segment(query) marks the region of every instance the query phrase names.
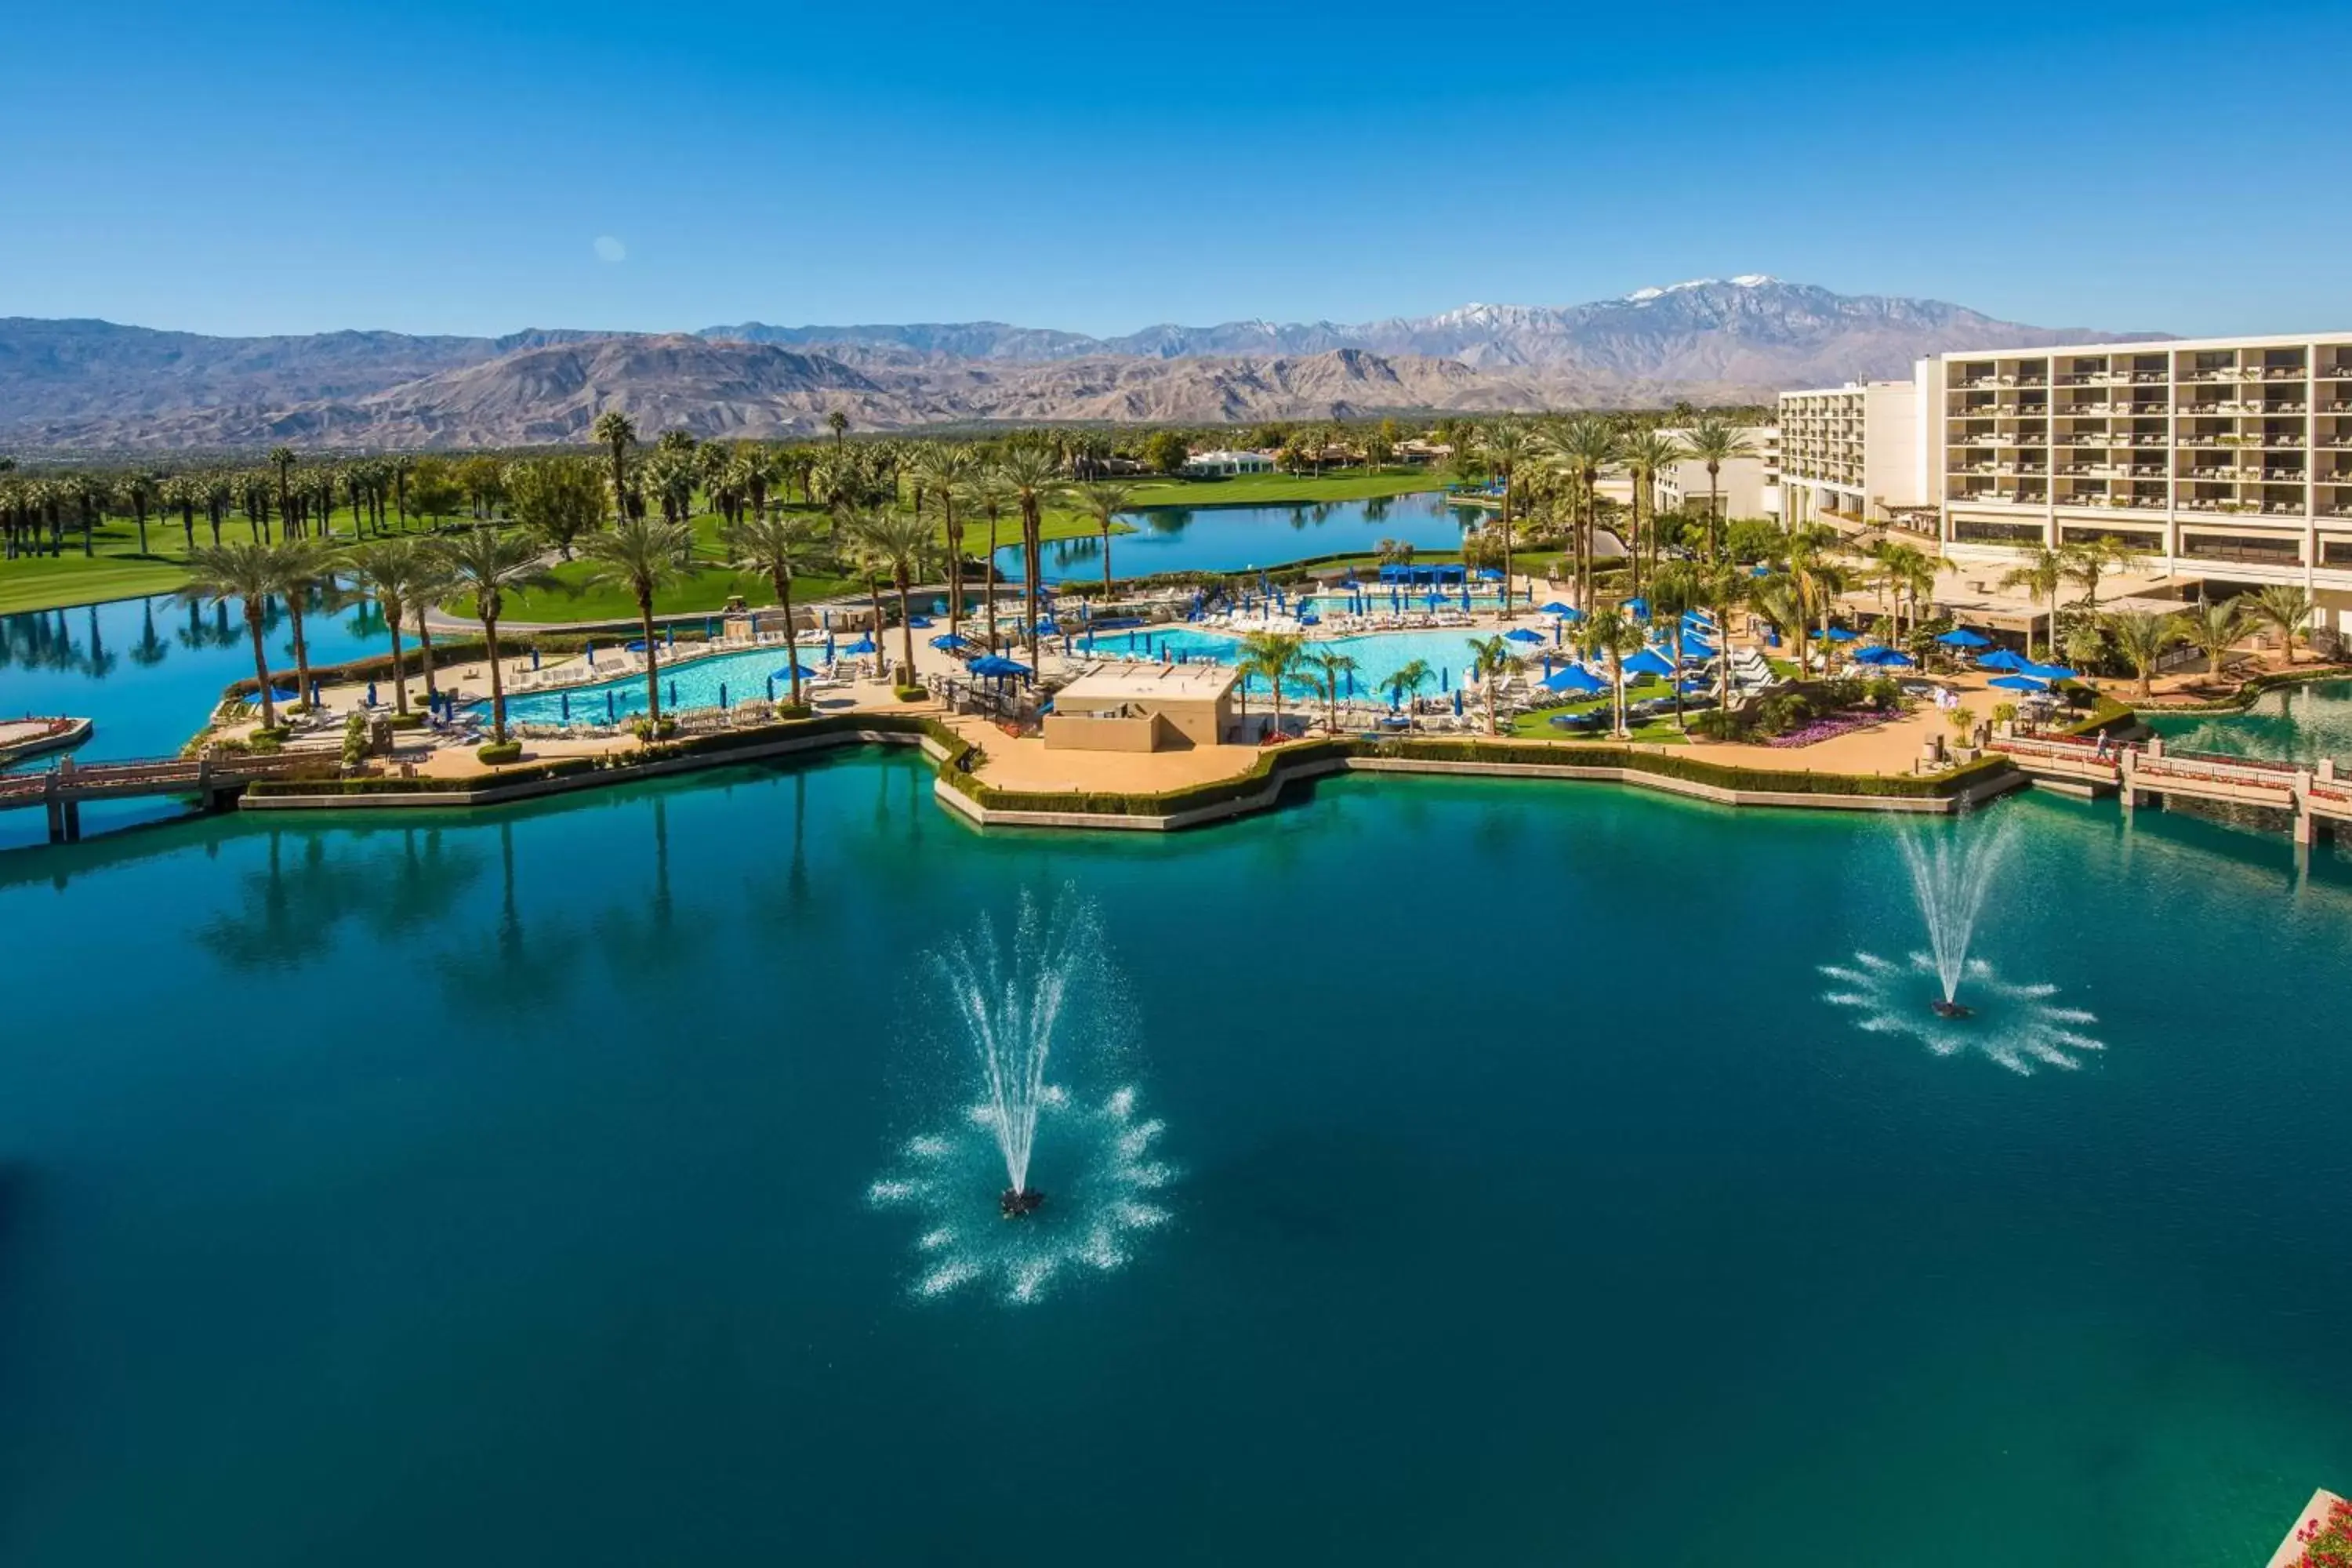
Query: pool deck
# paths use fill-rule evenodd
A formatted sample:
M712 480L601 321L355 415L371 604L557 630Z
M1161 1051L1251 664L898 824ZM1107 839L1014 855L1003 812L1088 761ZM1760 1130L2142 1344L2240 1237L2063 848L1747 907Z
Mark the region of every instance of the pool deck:
M2315 1492L2269 1562L2268 1568L2294 1568L2304 1561L2305 1542L2326 1520L2330 1510L2346 1500L2323 1488Z

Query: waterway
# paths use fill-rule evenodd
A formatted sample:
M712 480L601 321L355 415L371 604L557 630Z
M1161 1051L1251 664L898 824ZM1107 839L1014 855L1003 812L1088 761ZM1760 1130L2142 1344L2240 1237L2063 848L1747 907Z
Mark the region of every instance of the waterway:
M1486 515L1475 508L1452 506L1437 492L1368 500L1267 506L1147 509L1125 516L1136 531L1111 537L1112 568L1121 579L1176 572L1236 572L1339 554L1370 555L1384 539L1405 542L1423 552L1456 552L1465 528ZM1047 582L1100 577L1102 543L1097 535L1049 542L1043 546L1044 577ZM1024 574L1018 543L997 551L999 575L1016 582Z
M919 761L880 753L635 787L493 815L215 819L0 856L0 927L18 935L0 1071L0 1559L17 1568L454 1564L1191 1564L1245 1552L1264 1560L2061 1568L2094 1561L2232 1568L2261 1561L2312 1488L2352 1476L2351 1253L2352 875L2335 855L2181 817L2028 795L1948 831L2019 830L1979 927L1980 1035L1867 1033L1820 968L1923 945L1892 823L1836 814L1741 815L1626 790L1444 780L1340 779L1278 815L1174 837L971 833L938 810ZM945 1243L875 1193L978 1089L929 962L988 911L1067 890L1098 910L1115 1039L1065 1042L1055 1081L1122 1083L1157 1122L1158 1224L1017 1304L990 1281L925 1293ZM1087 1145L1047 1121L1030 1169L1051 1205L1079 1201ZM974 1246L1008 1235L985 1171L940 1200ZM2084 1047L2028 1075L2002 1052L2048 1008ZM1902 1020L1931 993L1906 979L1886 999Z

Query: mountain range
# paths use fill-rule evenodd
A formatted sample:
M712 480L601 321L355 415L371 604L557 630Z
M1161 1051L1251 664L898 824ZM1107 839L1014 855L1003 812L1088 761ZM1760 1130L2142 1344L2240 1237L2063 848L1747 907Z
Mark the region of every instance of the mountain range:
M835 408L866 429L988 422L1221 423L1453 410L1479 412L1762 401L1786 387L1907 374L1914 358L1947 350L2161 336L2011 323L1944 301L1861 295L1751 275L1644 289L1621 299L1565 307L1474 304L1436 315L1356 323L1235 321L1201 328L1164 324L1113 339L992 322L780 327L752 321L674 335L539 330L491 338L352 331L227 339L84 321L0 319L0 443L24 450L234 448L285 443L347 449L523 446L578 441L602 408L623 408L646 430L679 426L703 437L777 437L817 431Z

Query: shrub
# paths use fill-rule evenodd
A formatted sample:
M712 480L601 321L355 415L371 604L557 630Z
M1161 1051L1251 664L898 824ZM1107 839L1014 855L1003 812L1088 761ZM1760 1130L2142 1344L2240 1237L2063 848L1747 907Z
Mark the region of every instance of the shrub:
M894 694L898 700L910 703L925 700L930 695L927 689L919 685L900 684L894 687Z
M486 765L497 766L520 761L522 755L522 745L518 740L501 742L488 742L478 748L476 753L478 760Z
M415 712L391 714L387 721L392 730L404 731L423 728L425 722L425 715Z
M257 729L251 732L246 742L245 750L254 754L274 754L282 751L290 732L287 728L281 727L274 729Z
M356 769L362 763L367 753L368 721L362 713L353 713L346 720L341 748L341 765L348 770Z

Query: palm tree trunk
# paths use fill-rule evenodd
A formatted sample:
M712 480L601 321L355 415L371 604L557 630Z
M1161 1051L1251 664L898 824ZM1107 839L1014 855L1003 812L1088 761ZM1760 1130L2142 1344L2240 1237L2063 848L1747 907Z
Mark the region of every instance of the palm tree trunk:
M773 583L784 616L787 651L789 703L797 709L801 701L800 662L798 658L796 632L791 596L791 575L787 573L780 572L774 574Z
M959 636L962 613L962 590L963 553L961 546L962 530L956 520L952 497L943 497L942 501L949 548L949 635Z
M393 653L393 673L395 685L395 711L404 716L408 710L401 636L400 620L398 616L387 616Z
M998 584L995 558L999 542L998 518L992 511L989 523L989 545L984 566L985 604L984 608L986 637L992 652L997 636L997 598Z
M658 675L658 658L652 612L652 601L649 595L640 595L638 599L642 636L645 647L649 721L657 727L661 720Z
M249 600L246 615L255 658L264 729L276 729L276 712L264 637L262 614Z
M1036 659L1038 621L1041 608L1039 578L1042 569L1042 522L1031 509L1024 506L1023 527L1024 536L1026 616L1026 639L1033 664Z
M868 579L872 622L871 640L875 647L877 673L885 661L881 650L887 636L887 628L880 593L880 578L869 574Z
M1502 562L1503 576L1502 608L1507 614L1510 607L1512 585L1512 552L1513 499L1510 471L1505 470L1505 488L1501 514Z
M421 656L421 671L429 706L437 695L433 649L425 606L420 605L416 613L418 639Z
M914 683L916 664L912 634L912 618L909 606L910 574L902 567L896 574L895 581L901 614L903 668L899 674L900 680L910 685Z
M298 702L308 705L310 700L310 680L307 655L307 642L300 600L304 590L299 586L289 591L287 600L298 678Z
M486 617L483 621L485 631L492 700L494 741L502 745L507 740L506 710L499 660L496 617Z

